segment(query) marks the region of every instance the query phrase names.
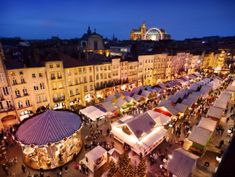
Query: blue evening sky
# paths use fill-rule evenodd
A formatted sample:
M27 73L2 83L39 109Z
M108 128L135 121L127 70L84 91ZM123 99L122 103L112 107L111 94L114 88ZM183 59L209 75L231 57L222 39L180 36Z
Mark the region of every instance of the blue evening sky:
M80 37L87 29L89 25L99 33L106 37L112 37L113 34L121 39L128 39L131 28L138 28L142 22L146 22L147 27L159 27L164 29L171 35L173 39L180 39L216 35L226 36L229 35L235 35L235 0L140 0L65 0L0 0L0 36L5 37L13 37L17 36L28 39L50 38L52 36L58 36L62 38L69 38Z

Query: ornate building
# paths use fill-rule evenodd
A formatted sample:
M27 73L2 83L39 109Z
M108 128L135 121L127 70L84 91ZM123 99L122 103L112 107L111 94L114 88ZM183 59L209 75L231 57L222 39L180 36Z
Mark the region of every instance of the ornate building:
M132 29L130 35L130 39L133 40L154 40L152 41L166 40L170 39L170 35L166 33L167 32L163 29L155 28L155 27L147 29L146 25L145 24L144 22L140 27L139 29Z

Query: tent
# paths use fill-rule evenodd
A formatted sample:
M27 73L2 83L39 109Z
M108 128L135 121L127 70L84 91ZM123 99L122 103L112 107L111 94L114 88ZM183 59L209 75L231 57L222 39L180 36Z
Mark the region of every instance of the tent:
M105 164L108 160L108 153L104 148L100 146L97 146L90 151L85 154L85 158L81 160L82 164L86 165L90 171L94 173L96 169L97 170L98 169Z
M221 109L225 110L227 107L229 100L230 102L231 96L232 96L230 92L223 91L220 95L216 100L213 105L215 107L221 108Z
M171 117L160 113L152 110L147 111L147 113L153 118L157 125L161 126L166 125L169 121L170 123Z
M98 108L94 106L89 106L85 108L80 110L80 113L84 115L88 118L93 121L97 121L97 119L104 118L105 118L106 113L103 111L102 111Z
M122 97L118 98L115 104L116 106L120 108L126 104L128 102L126 101L122 98L120 98Z
M207 113L206 117L214 118L217 119L221 119L222 115L223 117L224 111L224 110L220 108L212 106L210 106Z
M195 169L197 160L199 157L181 148L174 150L172 156L167 163L167 165L166 169L176 176L179 177L190 177L193 170Z
M135 117L131 118L128 117L128 119L124 121L117 121L112 123L112 129L111 131L114 136L114 138L121 142L121 143L125 143L129 145L133 151L140 155L142 155L141 154L145 156L148 154L157 146L164 140L167 131L162 127L160 126L156 126L157 124L153 118L146 112Z
M208 130L212 132L214 132L215 128L216 130L217 121L215 121L209 118L201 118L201 120L199 122L198 127L200 127Z
M203 146L206 146L209 141L210 138L212 134L211 131L208 130L197 126L193 126L192 131L189 136L188 139L193 142Z
M186 109L187 111L188 106L183 104L177 103L175 107L175 109L182 113L185 113Z
M109 102L104 102L100 104L106 111L107 112L113 112L117 110L117 109L110 100Z

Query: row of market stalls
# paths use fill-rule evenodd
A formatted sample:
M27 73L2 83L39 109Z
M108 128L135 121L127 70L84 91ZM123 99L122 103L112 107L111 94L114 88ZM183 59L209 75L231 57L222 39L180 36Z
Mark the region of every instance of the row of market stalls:
M233 92L228 91L227 89L232 87L230 85L226 90L222 92L213 104L214 105L210 106L207 113L206 118L202 117L198 124L198 125L193 126L192 130L187 139L185 144L186 144L185 148L199 155L203 154L205 152L206 148L210 141L212 136L215 131L216 127L219 123L221 119L225 114L226 109L228 109L228 105L232 98L232 94L234 94L235 92L235 88ZM216 87L216 88L220 87L221 84Z
M169 81L165 83L159 83L158 85L154 86L145 86L135 87L132 91L118 92L116 94L108 96L109 97L105 98L103 102L97 105L93 106L89 106L86 108L81 110L80 113L84 115L89 119L93 121L103 118L103 116L114 117L118 115L126 112L130 109L134 107L136 107L136 105L145 103L149 100L153 100L159 97L160 95L165 89L175 87L175 86L179 87L186 84L190 82L194 79L198 79L201 75L199 73L195 73L190 75L179 78L175 80ZM185 109L183 106L178 105L178 106L180 110ZM91 112L97 112L96 116Z
M121 143L129 145L130 148L135 152L140 155L146 156L147 155L154 149L165 139L167 131L164 129L164 125L168 123L171 119L171 118L167 116L160 113L158 113L152 110L150 110L146 112L139 115L135 117L131 116L126 116L111 124L112 128L111 133L113 134L114 138L121 142Z
M202 80L193 84L189 87L187 88L183 88L173 95L170 95L167 100L162 100L159 104L157 108L155 108L155 111L165 114L174 118L178 117L176 116L182 117L187 110L188 109L192 109L199 99L208 96L209 93L213 86L213 80L209 79L210 78L206 78Z
M193 126L191 132L188 137L185 141L184 145L184 149L181 148L174 150L168 161L167 160L166 168L169 172L176 176L184 177L188 177L192 175L192 173L196 166L197 162L197 161L200 156L205 150L206 147L210 141L211 138L215 130L219 120L223 114L223 110L222 109L218 111L217 107L213 105L209 110L206 117L202 117L199 122L198 125ZM194 91L198 90L199 92L201 89L205 88L205 90L214 90L220 87L223 81L222 80L218 78L214 78L214 79L209 82L210 83L202 81L201 80L202 85L205 85L199 90L198 89L196 85L199 83L194 83L191 87ZM227 105L228 101L227 96L224 95L223 91L218 99L220 100L224 100L223 104ZM215 118L210 116L213 114L213 115L217 115L218 119L213 119ZM225 90L228 91L228 88L232 88L232 84ZM234 85L235 87L235 83L234 81ZM235 90L234 88L233 93ZM225 107L227 106L222 106Z

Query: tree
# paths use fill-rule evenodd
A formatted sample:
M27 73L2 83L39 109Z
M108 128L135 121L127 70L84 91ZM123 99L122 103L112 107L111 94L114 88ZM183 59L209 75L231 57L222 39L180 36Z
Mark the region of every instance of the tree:
M137 176L140 177L145 177L146 175L147 166L146 165L146 159L145 158L141 158L140 161L140 162L137 167L137 171L136 169L137 173Z
M125 177L134 177L135 175L135 171L133 167L130 163L130 157L129 159L128 154L126 151L125 153L119 156L118 166L118 170L121 175Z
M107 176L109 177L113 177L117 171L117 168L115 163L111 160L109 164L109 170Z

